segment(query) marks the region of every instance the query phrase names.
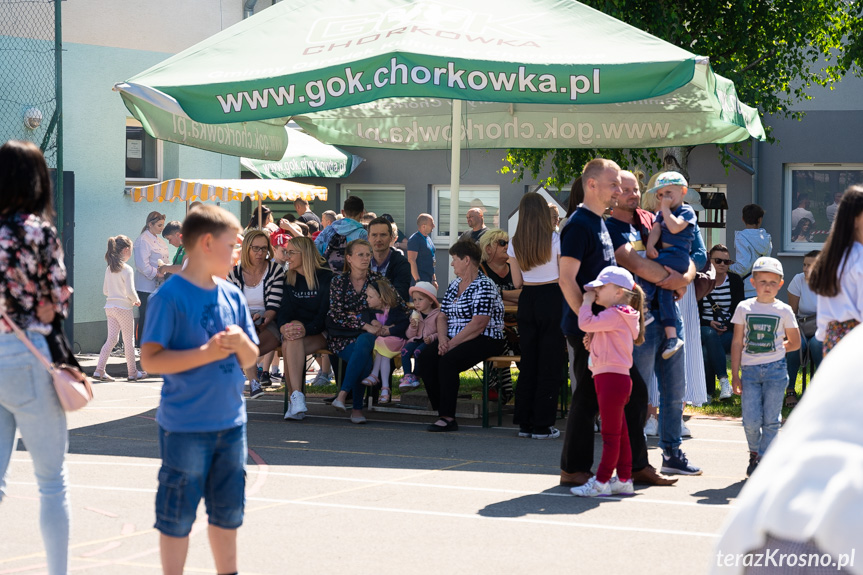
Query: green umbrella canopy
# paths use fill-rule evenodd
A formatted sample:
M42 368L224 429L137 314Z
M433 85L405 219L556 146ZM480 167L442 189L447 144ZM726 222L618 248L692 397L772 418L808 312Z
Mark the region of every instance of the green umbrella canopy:
M531 147L653 147L735 142L765 136L757 112L738 101L733 83L713 73L708 61L577 2L564 0L465 0L461 2L387 0L335 1L284 0L116 86L128 108L154 137L221 152L263 159L280 159L287 145L283 126L290 118L322 142L399 149L450 149L454 99L466 102L462 120L464 145L486 148Z
M259 160L251 158L241 158L241 165L262 179L285 179L309 177L332 178L342 178L352 173L364 159L334 146L325 144L296 129L286 128L288 141L287 148L282 158L276 161Z

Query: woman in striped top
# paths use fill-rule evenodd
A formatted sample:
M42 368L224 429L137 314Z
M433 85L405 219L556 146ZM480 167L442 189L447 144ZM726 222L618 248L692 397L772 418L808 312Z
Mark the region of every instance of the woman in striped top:
M727 373L726 354L730 353L733 331L730 327L730 322L738 303L744 299L744 289L743 282L739 275L729 271L729 266L733 263L727 247L721 244L716 244L710 249L709 258L716 272L715 286L712 292L699 301L699 311L701 322L701 336L708 395L712 396L716 388L716 378L720 383L720 399L728 398L732 395Z
M282 266L273 261L273 251L268 236L261 230L256 229L248 231L243 240L240 263L233 267L227 279L243 291L258 332L260 342L259 349L261 354L265 355L278 347L280 343L280 336L275 319L280 307L285 280ZM250 382L250 398L256 398L263 394L256 369L252 368L246 374Z

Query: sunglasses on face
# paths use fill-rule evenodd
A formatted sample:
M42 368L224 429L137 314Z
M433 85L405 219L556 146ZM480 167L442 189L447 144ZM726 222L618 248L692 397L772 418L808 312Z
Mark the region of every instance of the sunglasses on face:
M508 244L508 240L507 240L500 239L496 242L498 246L503 247L507 246Z
M717 264L731 265L735 261L730 259L712 258L714 263Z

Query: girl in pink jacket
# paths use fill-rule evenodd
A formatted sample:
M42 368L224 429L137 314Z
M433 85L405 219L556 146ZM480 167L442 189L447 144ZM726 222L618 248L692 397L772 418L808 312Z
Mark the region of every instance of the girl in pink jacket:
M633 347L644 342L644 323L643 314L644 294L628 271L615 265L603 269L597 279L586 284L583 304L578 313L578 326L590 336L590 368L593 374L602 425L603 453L596 475L584 485L570 489L575 496L630 495L634 493L631 477L632 457L624 411L632 389L632 383L629 373L633 363ZM596 316L591 309L594 303L606 308ZM616 467L617 477L611 477Z
M406 335L407 340L401 351L401 357L404 375L399 387L401 391L410 391L420 385L420 380L415 374L417 361L420 354L425 347L437 340L437 318L440 312L436 291L432 283L426 282L418 282L408 290L413 300L414 310L411 315L410 322Z

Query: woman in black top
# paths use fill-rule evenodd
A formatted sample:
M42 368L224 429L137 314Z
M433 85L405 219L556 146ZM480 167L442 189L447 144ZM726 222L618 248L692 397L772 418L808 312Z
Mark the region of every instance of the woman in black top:
M505 305L517 306L521 290L515 288L508 259L507 250L509 239L507 232L501 229L489 229L481 238L479 244L482 255L480 270L495 283ZM510 367L492 370L489 383L491 391L489 396L492 400L497 399L495 393L502 393L504 404L511 400L513 393ZM505 344L503 355L520 355L519 338L516 313L504 313L504 338Z
M277 321L283 341L283 351L286 373L286 393L290 392L290 403L284 419L302 419L307 410L301 388L304 378L306 355L327 347L327 342L323 333L329 306L330 286L333 275L331 271L323 267L324 262L311 239L304 237L292 238L286 251L288 270L285 275L284 289Z

